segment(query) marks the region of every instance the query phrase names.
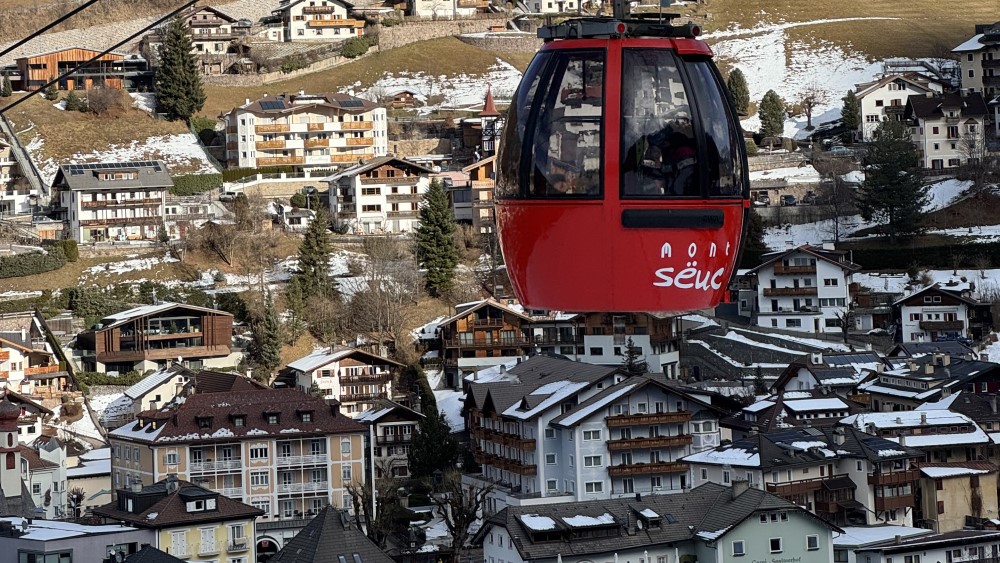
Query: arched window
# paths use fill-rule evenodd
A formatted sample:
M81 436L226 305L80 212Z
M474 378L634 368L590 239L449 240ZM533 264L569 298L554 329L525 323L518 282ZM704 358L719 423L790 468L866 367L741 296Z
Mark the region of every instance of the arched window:
M8 452L6 455L6 470L16 470L15 463L15 454L12 452Z

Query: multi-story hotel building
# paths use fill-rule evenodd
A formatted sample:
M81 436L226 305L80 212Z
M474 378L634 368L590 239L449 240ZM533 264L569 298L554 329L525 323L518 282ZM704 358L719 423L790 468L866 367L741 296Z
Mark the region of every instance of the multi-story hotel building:
M419 225L419 206L430 185L429 175L433 172L431 169L410 161L392 156L385 156L359 164L324 179L329 186L331 212L335 221L352 226L355 232L371 234L386 232L390 233L411 232Z
M328 403L296 389L275 389L240 392L193 394L178 404L142 413L134 424L127 424L109 433L109 442L112 449L112 484L115 488L128 487L136 482L153 483L165 478L170 474L254 506L264 512L258 527L259 536L267 536L279 545L328 504L349 510L352 506L349 486L365 484L364 427L341 414L335 401Z
M307 94L301 91L297 94L281 94L250 101L222 116L226 126L227 148L226 152L228 165L234 167L292 166L298 169L329 169L333 167L346 167L387 153L386 118L385 109L370 101L339 93Z
M155 240L164 219L165 196L173 184L165 164L160 161L78 164L61 165L52 185L54 195L61 206L66 229L66 236L78 242L92 242L136 240Z
M347 348L332 350L328 349L316 351L287 365L294 376L296 386L303 391L316 390L323 397L337 400L341 406L341 412L352 418L374 406L382 400L392 398L394 376L402 369L403 365L392 360L371 354L362 350Z
M720 445L719 419L725 412L660 380L641 376L629 377L616 367L596 366L548 356L534 356L507 371L506 381L470 385L466 406L474 453L483 470L480 476L466 476L466 480L495 483L489 502L491 510L499 510L508 505L542 504L677 492L690 487L689 465L681 457Z
M346 39L363 35L365 23L363 19L354 19L350 17L351 4L337 0L281 0L278 8L271 13L281 17L284 41L325 41Z

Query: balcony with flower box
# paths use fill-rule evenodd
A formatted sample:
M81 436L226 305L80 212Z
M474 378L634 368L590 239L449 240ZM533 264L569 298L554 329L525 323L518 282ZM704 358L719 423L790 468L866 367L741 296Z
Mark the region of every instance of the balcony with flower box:
M682 473L687 473L689 470L689 464L680 462L658 462L644 463L640 462L637 463L613 465L608 468L608 474L613 477L618 476L646 475L653 474Z
M691 420L693 414L689 411L674 411L672 412L628 414L614 415L606 418L607 426L612 427L641 426L687 422Z
M611 451L657 448L664 448L681 447L691 445L693 441L692 435L686 435L668 436L659 436L642 438L620 439L608 440L607 447Z

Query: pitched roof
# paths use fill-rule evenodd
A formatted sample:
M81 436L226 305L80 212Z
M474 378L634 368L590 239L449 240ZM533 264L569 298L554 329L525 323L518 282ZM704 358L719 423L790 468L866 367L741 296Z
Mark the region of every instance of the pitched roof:
M139 161L133 162L79 164L65 164L60 166L52 185L57 186L65 186L71 190L102 190L168 188L174 186L166 165L163 161ZM137 173L134 179L99 179L99 174L117 171L133 171Z
M346 358L354 356L362 356L367 363L379 363L390 364L396 367L404 367L402 364L393 360L376 355L360 349L352 348L341 348L332 350L324 348L314 351L308 355L289 363L287 367L303 372L310 372L333 362Z
M920 295L925 292L934 290L946 293L950 296L953 297L970 305L975 305L978 303L974 300L966 297L957 292L949 290L946 286L941 285L938 281L934 283L924 287L919 290L908 295L903 296L894 302L893 305L899 305Z
M483 109L479 113L479 117L499 117L500 113L496 109L491 90L491 86L489 85L485 96Z
M176 363L160 369L145 377L125 390L124 394L128 397L134 400L139 399L157 387L164 384L177 376L181 376L185 378L191 377L194 374L182 365Z
M143 317L165 312L175 308L181 307L203 312L207 312L218 315L233 316L230 312L181 303L167 302L153 305L144 305L113 314L105 317L101 319L101 326L99 330L103 330L115 327L137 318Z
M234 520L255 518L264 514L262 510L235 500L184 480L177 480L178 488L173 492L168 492L167 479L144 487L138 495L159 497L156 501L137 513L119 509L119 500L93 509L94 514L126 522L136 527L158 529L180 525L207 522L222 522ZM193 512L187 510L186 503L193 497L204 498L214 498L216 502L216 509ZM118 496L136 494L125 490L119 490Z
M185 561L147 544L138 551L130 555L124 559L124 563L185 563Z
M267 386L241 374L232 372L223 372L208 370L204 370L194 375L189 384L189 389L195 393L211 393L252 391L258 389L266 389Z
M350 114L364 113L376 109L379 105L369 100L337 92L328 92L313 94L279 94L263 97L237 109L263 115L285 115L319 106L338 110Z
M478 301L455 306L459 312L439 322L437 326L444 326L459 319L467 317L473 312L488 305L496 307L507 313L520 317L526 321L532 321L531 317L520 312L502 303L491 298Z
M367 423L373 423L377 422L384 417L392 413L396 413L406 419L417 420L424 418L423 414L388 399L378 399L371 408L355 416L354 420L358 422Z
M0 516L16 516L28 518L34 518L36 508L26 484L22 479L20 482L20 490L13 493L0 489Z
M523 560L530 560L571 556L578 558L655 546L694 539L713 541L723 536L731 528L760 510L781 510L798 513L822 526L838 531L837 527L823 521L803 509L773 494L750 488L734 497L732 488L713 483L706 483L692 490L678 494L644 496L640 499L627 498L519 507L509 506L487 520L477 537L479 542L491 526L500 526L506 528ZM594 525L614 526L617 535L588 538L571 537L572 530ZM633 531L631 525L640 517L662 519L659 527L644 526ZM532 541L532 532L541 532L549 536L554 532L564 536L562 541ZM627 533L620 529L630 527Z
M37 451L30 447L20 444L19 443L18 449L23 460L27 461L31 470L38 470L58 468L61 465L41 458Z
M786 256L801 252L812 256L849 271L855 271L860 270L861 266L857 264L841 259L846 255L846 251L827 250L820 247L809 245L803 245L792 249L768 254L761 257L764 259L763 263L749 270L748 273L753 273L780 260Z
M667 392L675 394L689 401L711 410L718 415L728 415L728 412L693 396L678 387L670 386L658 380L643 376L634 376L624 379L620 382L605 389L568 411L554 418L549 424L565 427L572 427L582 422L620 398L642 390L649 386L659 387Z
M110 432L110 436L143 442L205 442L267 436L298 437L363 432L364 427L340 413L337 407L297 389L262 389L253 391L193 394L178 405L171 405L159 411L141 413L138 420ZM270 425L266 421L269 414L278 415L278 424ZM302 413L312 412L311 422L302 422ZM233 420L237 417L245 417L244 424L238 427Z
M930 97L917 95L908 96L906 115L909 116L913 115L921 119L936 119L945 117L942 108L955 108L960 109L960 115L964 117L977 116L986 116L989 112L984 98L980 92L969 93L964 95L956 91Z
M277 553L268 560L272 563L348 563L393 563L393 559L387 555L363 533L355 528L348 513L337 510L331 506L327 506L316 516Z
M434 173L433 169L407 159L391 155L386 155L365 161L336 173L323 179L323 181L332 182L345 177L355 176L368 171L392 162L396 162L398 167L405 167L412 168L418 176L421 174L430 174ZM414 176L414 181L418 178Z
M905 82L917 89L925 92L932 91L929 87L927 83L931 81L929 78L914 72L909 72L901 74L892 74L884 76L871 82L856 85L858 98L862 98L886 85L900 81ZM941 83L937 79L933 82Z

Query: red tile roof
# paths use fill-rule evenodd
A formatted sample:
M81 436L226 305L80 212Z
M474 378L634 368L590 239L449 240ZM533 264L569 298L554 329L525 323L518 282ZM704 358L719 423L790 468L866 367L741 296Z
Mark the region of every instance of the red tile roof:
M178 480L178 490L172 493L166 493L165 480L143 488L141 495L160 494L161 498L140 512L133 513L119 509L118 501L96 508L92 511L98 515L126 522L137 527L159 529L180 525L254 518L263 514L262 510L219 494L213 496L209 490L184 480ZM192 493L199 498L216 498L216 509L193 512L188 511L183 496L187 493ZM120 490L118 495L130 495L128 491Z

